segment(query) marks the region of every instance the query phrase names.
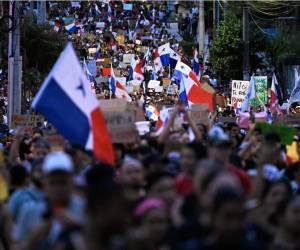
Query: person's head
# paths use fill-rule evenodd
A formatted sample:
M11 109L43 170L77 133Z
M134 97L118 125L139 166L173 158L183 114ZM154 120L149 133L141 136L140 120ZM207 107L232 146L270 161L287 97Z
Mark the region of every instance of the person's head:
M63 205L67 204L69 200L73 190L73 175L74 169L72 160L70 156L63 152L52 152L47 155L43 163L42 169L43 171L43 185L45 193L51 204L63 204Z
M260 157L262 158L262 162L264 163L268 163L276 165L281 155L280 153L281 151L280 137L277 133L273 132L269 133L264 136L263 144L261 148Z
M218 126L216 126L211 129L210 130L208 134L208 141L209 145L208 150L208 155L209 159L219 162L221 164L225 165L229 162L229 158L232 150L232 142L229 137L223 130L223 129Z
M198 160L199 160L205 157L206 155L206 149L202 144L196 143L190 143L182 147L180 154L180 163L183 171L187 174L192 176L194 174Z
M164 204L160 199L150 198L143 201L138 204L134 211L134 216L138 222L141 231L144 235L145 239L153 244L161 242L165 238L168 228L168 218L166 208Z
M42 138L36 138L31 141L31 145L30 149L31 153L31 158L34 160L41 159L45 157L49 152L50 150L50 146L46 140Z
M125 159L121 166L120 170L120 174L119 179L121 184L123 185L136 186L134 185L140 186L144 184L145 172L144 168L141 162L135 159Z
M31 182L38 188L42 188L43 170L42 168L43 164L43 159L38 159L32 162L32 166L30 176Z
M154 172L149 174L146 179L147 183L146 187L147 191L147 196L151 198L156 198L160 199L170 208L173 203L176 195L174 181L174 175L168 172L164 171L157 171L159 172Z
M263 206L272 213L277 213L281 205L289 200L292 194L292 189L288 180L284 179L282 179L272 182L265 182L265 185L262 196L263 202Z
M283 230L284 230L289 234L294 237L299 237L300 233L300 226L299 228L300 222L300 195L297 195L291 199L284 210L284 212L282 218L280 218L280 224Z
M42 130L40 128L36 127L33 129L32 136L33 139L44 137L42 136L44 135Z
M240 134L239 126L235 123L229 123L227 126L229 134L231 138L235 138L239 136Z
M243 237L245 221L244 196L240 190L232 187L223 187L218 189L213 199L213 204L211 212L212 224L212 229L213 233L219 242L220 243L225 246L231 246L236 244L238 245Z
M28 178L29 176L27 171L25 167L21 165L17 164L18 165L13 165L9 170L9 177L10 185L12 189L15 189L29 185L28 184Z

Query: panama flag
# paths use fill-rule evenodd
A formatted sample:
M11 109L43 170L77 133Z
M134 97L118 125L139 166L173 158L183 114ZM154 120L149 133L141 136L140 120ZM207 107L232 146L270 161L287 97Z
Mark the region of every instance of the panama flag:
M159 112L155 106L151 105L150 105L146 107L146 115L145 113L146 117L147 117L151 120L156 121L158 121L160 113Z
M157 136L160 135L163 130L166 126L168 122L169 118L169 109L164 107L161 111L160 109L159 116L159 118L156 124L156 131L155 135Z
M270 97L270 111L273 113L280 112L279 106L281 97L281 93L279 83L278 85L277 79L275 73L273 73L272 80L271 90Z
M31 107L43 114L58 130L70 143L77 143L89 150L93 150L96 157L100 160L108 163L114 165L114 153L111 138L108 132L99 103L95 96L92 92L71 43L69 43L61 54L34 99Z
M172 49L170 47L170 67L174 69L176 66L177 62L181 60L181 56Z
M66 26L65 27L66 30L70 33L75 32L77 29L78 28L75 23L72 23Z
M199 80L201 77L201 75L199 62L198 57L198 53L197 49L194 49L194 53L193 64L193 70L197 76Z
M157 47L154 51L154 65L157 72L158 72L162 71L163 67L159 56L158 49Z
M213 110L213 93L210 92L203 88L194 72L193 72L189 66L181 62L178 62L174 71L174 77L180 81L179 99L184 103L186 107L191 107L192 104L201 104L206 103L209 107L209 111L212 112Z
M112 92L116 97L121 99L125 99L129 102L133 101L127 92L121 84L116 78L114 74L113 68L111 66L111 75L109 80L110 86Z
M138 80L136 81L142 82L144 80L143 71L144 60L143 59L136 61L134 57L134 55L131 60L130 71L130 75L133 80Z
M167 43L163 45L157 48L159 49L157 50L161 63L161 64L163 67L169 65L170 61L170 43Z

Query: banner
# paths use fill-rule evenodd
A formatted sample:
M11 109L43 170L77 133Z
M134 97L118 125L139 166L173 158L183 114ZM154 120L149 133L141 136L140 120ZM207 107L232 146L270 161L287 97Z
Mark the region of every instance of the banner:
M249 81L232 80L232 84L231 101L231 106L233 107L240 108L243 102L249 85Z
M191 117L196 124L202 124L206 126L210 125L209 124L209 120L208 118L209 112L209 108L208 104L193 104L191 107Z
M267 80L267 76L255 76L254 79L255 83L256 95L257 97L251 101L251 105L256 106L263 105L268 103L268 95Z
M127 105L127 101L120 99L113 99L109 100L100 100L100 106L103 112L105 120L106 120L106 124L111 135L113 143L129 143L136 142L138 138L138 134L135 123L136 121L136 111L131 105Z

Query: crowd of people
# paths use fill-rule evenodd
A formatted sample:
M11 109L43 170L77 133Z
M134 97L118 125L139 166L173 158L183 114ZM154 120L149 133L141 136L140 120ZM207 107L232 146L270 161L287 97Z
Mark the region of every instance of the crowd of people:
M194 123L189 114L182 104L177 104L167 125L159 136L149 133L141 136L138 142L129 144L114 144L116 164L112 166L95 160L92 153L78 145L65 142L54 150L44 135L45 127L34 128L30 134L24 132L24 128L19 129L16 134L7 138L1 170L1 245L2 249L162 249L299 249L300 195L299 197L300 169L298 160L291 161L286 154L286 148L281 142L279 135L275 133L264 134L254 123L250 123L248 129L241 130L236 123L216 123L213 116L209 126ZM175 120L178 114L184 114L186 122L180 128L176 128ZM294 139L300 155L299 129ZM196 138L190 142L187 128L192 129Z
M97 161L92 152L79 145L66 141L53 145L47 138L50 128L49 124L39 123L29 130L25 127L10 131L4 121L0 121L6 132L1 142L3 146L0 157L0 249L103 250L203 250L229 249L252 250L300 250L300 123L296 130L293 140L296 156L292 159L287 153L287 147L277 132L264 132L255 122L255 116L251 117L246 127L241 127L235 121L223 122L218 119L220 114L230 117L235 116L234 108L225 108L210 114L208 124L197 123L182 102L178 101L178 94L170 95L163 93L155 95L146 92L144 96L150 98L149 104L171 104L174 108L160 134L153 130L143 135L134 143L114 143L115 165ZM167 31L170 12L160 4L156 7L140 2L134 3L132 11L124 11L121 2L109 1L110 5L91 2L81 2L81 6L71 7L62 1L49 8L49 18L61 20L71 14L82 23L75 33L66 33L76 46L81 58L88 60L88 48L101 47L101 53L113 58L112 64L115 69L119 68L122 75L129 79L128 68L120 67L121 55L129 53L135 54L142 60L144 53L139 54L139 46L125 46L133 42L128 36L137 28L142 29L135 39L152 49L169 41L179 54L181 49L176 38ZM113 34L119 28L123 30L127 41L122 47L117 43ZM108 84L99 85L95 82L97 94L109 96ZM188 32L195 33L194 21L182 20L182 25L191 25ZM151 79L152 71L144 72L145 82ZM140 100L141 92L131 94L133 100ZM191 65L191 58L187 58L182 52L180 58ZM98 29L96 25L99 21L105 23L106 29ZM194 18L198 10L194 7L191 12ZM143 40L141 36L154 36L149 40ZM209 64L202 70L210 72ZM168 67L162 74L169 75ZM86 33L94 35L87 38ZM182 122L177 123L179 116Z

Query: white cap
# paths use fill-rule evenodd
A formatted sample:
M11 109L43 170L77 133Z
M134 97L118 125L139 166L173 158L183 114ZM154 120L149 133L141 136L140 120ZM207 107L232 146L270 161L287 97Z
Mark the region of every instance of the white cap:
M43 173L46 175L50 174L51 172L58 171L63 171L69 173L73 173L73 164L72 160L70 156L63 152L51 152L53 153L49 153L46 157L43 164Z

